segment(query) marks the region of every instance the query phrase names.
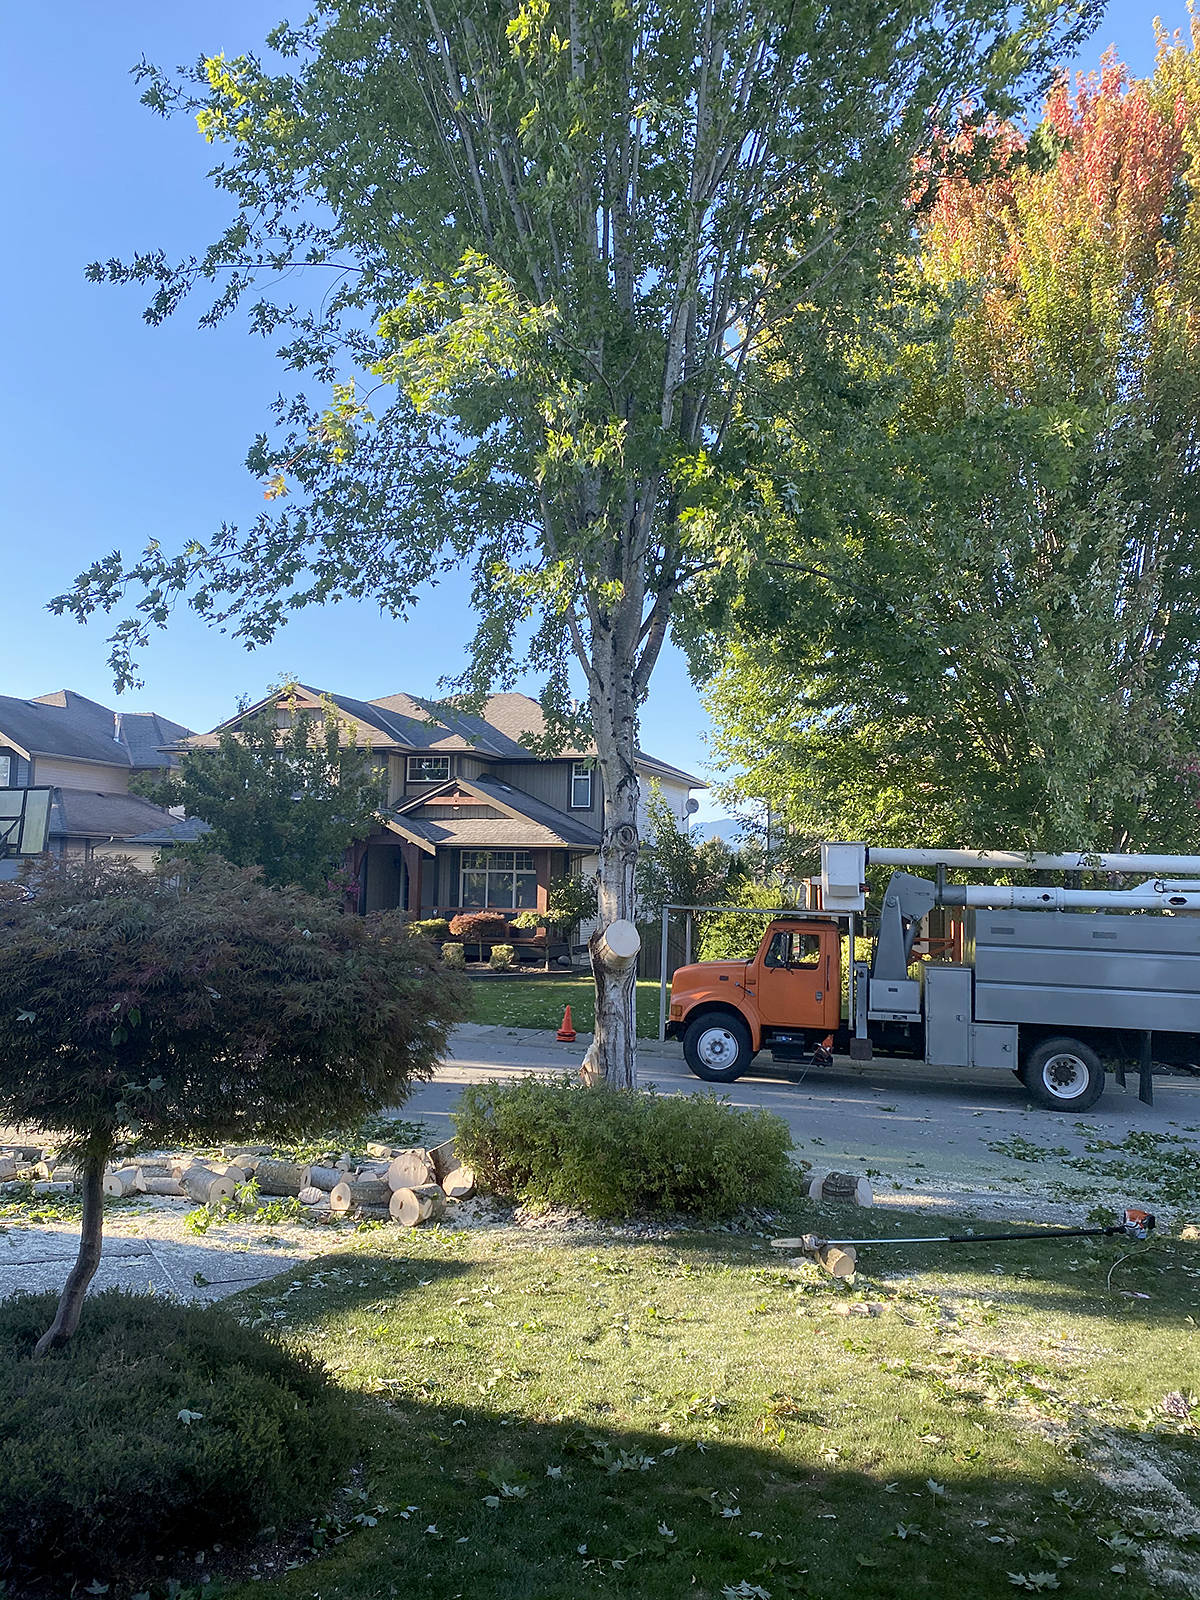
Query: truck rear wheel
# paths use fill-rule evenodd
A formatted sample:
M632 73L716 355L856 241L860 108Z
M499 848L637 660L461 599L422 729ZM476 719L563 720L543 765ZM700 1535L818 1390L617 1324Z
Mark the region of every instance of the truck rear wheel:
M1043 1041L1031 1050L1020 1072L1020 1077L1036 1103L1047 1108L1073 1112L1087 1110L1099 1099L1104 1087L1104 1069L1099 1057L1089 1045L1070 1037L1055 1037Z
M687 1027L683 1041L685 1060L694 1074L706 1082L733 1082L745 1071L753 1057L749 1030L741 1019L724 1012L707 1012L696 1017Z

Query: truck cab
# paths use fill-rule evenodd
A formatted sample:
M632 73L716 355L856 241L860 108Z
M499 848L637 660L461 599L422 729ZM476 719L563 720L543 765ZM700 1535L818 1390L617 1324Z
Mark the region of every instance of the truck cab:
M711 1082L732 1082L742 1074L758 1051L768 1045L777 1059L805 1059L814 1047L841 1027L842 988L840 927L834 918L800 912L796 917L776 918L768 925L755 955L750 960L698 962L677 969L672 980L666 1036L681 1039L687 1064L697 1076Z

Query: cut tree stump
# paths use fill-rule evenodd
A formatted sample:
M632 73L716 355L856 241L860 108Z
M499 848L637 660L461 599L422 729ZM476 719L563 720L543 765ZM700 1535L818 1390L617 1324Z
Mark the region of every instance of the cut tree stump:
M268 1158L259 1160L255 1172L255 1177L260 1193L268 1195L297 1196L304 1183L305 1168L297 1164Z
M103 1195L115 1198L125 1198L137 1192L137 1170L132 1167L122 1169L109 1169L105 1174L103 1180Z
M231 1202L235 1199L235 1183L231 1178L216 1173L200 1164L193 1164L184 1171L179 1180L185 1192L200 1204L213 1206Z
M442 1180L441 1187L448 1198L455 1201L463 1201L469 1199L475 1193L476 1181L474 1170L465 1166L460 1166L448 1171Z
M390 1192L386 1179L372 1177L341 1182L329 1193L330 1209L337 1214L344 1214L356 1208L373 1207L388 1207Z
M387 1168L387 1180L393 1192L408 1188L418 1188L437 1183L435 1163L428 1150L417 1148L400 1150Z
M404 1226L415 1227L427 1222L439 1220L444 1215L446 1200L442 1190L436 1183L413 1187L399 1188L392 1193L389 1210L392 1219Z
M344 1171L338 1168L310 1164L304 1171L304 1187L314 1187L327 1194L346 1178Z

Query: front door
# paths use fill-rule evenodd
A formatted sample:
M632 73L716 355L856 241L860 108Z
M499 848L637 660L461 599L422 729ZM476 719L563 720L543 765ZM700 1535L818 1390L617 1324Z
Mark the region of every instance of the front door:
M776 930L760 963L758 978L758 1008L764 1026L835 1030L840 1025L840 971L837 929L831 924L805 924Z

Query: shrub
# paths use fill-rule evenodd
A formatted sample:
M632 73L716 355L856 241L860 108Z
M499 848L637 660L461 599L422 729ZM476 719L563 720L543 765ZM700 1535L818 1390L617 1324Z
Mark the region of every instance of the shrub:
M351 1406L311 1354L285 1348L271 1336L243 1327L226 1308L182 1305L113 1289L94 1296L79 1334L52 1359L33 1359L33 1344L54 1310L54 1293L20 1295L0 1305L0 1584L51 1580L54 1594L70 1592L73 1583L164 1573L153 1558L250 1538L270 1524L281 1528L317 1512L354 1460L357 1430Z
M450 935L450 925L448 920L443 918L431 918L414 920L408 924L413 935L426 938L435 943L440 943L448 939Z
M465 950L462 943L444 943L441 948L441 958L444 965L448 968L456 970L461 969L465 966Z
M296 889L274 889L214 859L204 870L174 862L157 872L143 872L130 861L47 862L0 889L0 1125L52 1128L63 1136L60 1151L81 1168L83 1205L79 1255L42 1343L43 1352L71 1338L100 1257L104 1166L124 1130L157 1141L292 1140L397 1104L431 1075L466 1004L465 987L438 966L433 948L408 937L401 913L347 916L335 901Z
M508 971L513 965L515 953L512 944L497 944L492 947L489 960L492 968L498 971Z
M731 1215L747 1206L781 1203L795 1192L796 1172L788 1157L793 1143L784 1120L764 1111L737 1111L711 1093L661 1097L653 1091L583 1087L569 1075L552 1078L530 1075L504 1085L494 1082L467 1086L453 1115L457 1156L475 1170L480 1186L503 1198L537 1205L566 1205L601 1220L652 1212L683 1213L710 1220Z
M504 941L508 936L508 926L506 918L495 911L477 911L457 914L449 923L449 931L455 937L471 944L490 944Z

